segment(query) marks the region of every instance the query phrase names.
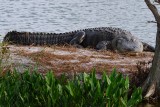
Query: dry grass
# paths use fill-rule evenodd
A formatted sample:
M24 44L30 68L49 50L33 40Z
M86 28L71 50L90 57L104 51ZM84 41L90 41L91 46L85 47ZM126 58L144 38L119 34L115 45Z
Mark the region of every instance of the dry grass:
M67 44L65 45L58 46L56 45L52 45L51 48L57 50L55 49L60 50L58 49L65 51L76 52L77 50L77 48L71 45Z
M120 71L126 73L132 73L137 71L138 70L136 64L138 61L142 61L144 60L148 61L151 59L152 59L153 54L149 53L120 53L109 51L97 51L93 49L87 49L89 48L83 49L79 49L72 46L58 46L44 47L40 46L34 47L32 46L28 47L21 46L17 47L12 47L15 53L21 56L30 58L32 61L37 62L37 64L45 68L46 69L50 69L54 71L56 73L62 73L64 72L69 73L74 72L72 73L79 72L89 72L94 68L99 72L106 70L109 72L114 68L116 67L118 71ZM43 72L45 71L40 71Z
M88 56L78 56L77 59L78 61L79 59L80 63L88 63L92 60L89 59L92 57Z
M150 71L151 63L151 61L145 62L147 61L141 61L137 63L137 67L138 71L132 74L131 77L131 83L138 87L139 86L145 81Z

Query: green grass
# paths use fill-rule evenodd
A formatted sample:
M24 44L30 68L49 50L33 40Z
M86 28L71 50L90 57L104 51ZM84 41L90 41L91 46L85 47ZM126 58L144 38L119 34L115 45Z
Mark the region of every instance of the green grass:
M124 78L122 74L118 73L114 70L110 76L109 76L104 73L103 74L102 79L97 79L96 76L95 71L93 71L90 74L82 73L73 77L73 78L68 79L65 75L63 75L59 78L55 77L53 73L49 72L44 76L41 74L36 72L30 73L30 71L26 71L22 74L18 73L17 71L13 72L8 72L2 76L0 78L0 106L11 107L9 106L16 107L24 107L22 106L29 107L83 107L129 107L134 106L140 102L141 102L142 98L142 92L140 88L136 88L132 93L130 97L128 96L129 90L129 79L128 77Z

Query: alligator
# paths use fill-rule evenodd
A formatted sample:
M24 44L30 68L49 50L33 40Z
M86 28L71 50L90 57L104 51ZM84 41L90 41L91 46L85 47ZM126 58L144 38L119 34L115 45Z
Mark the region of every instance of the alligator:
M113 50L121 52L137 52L148 51L153 52L155 51L154 47L153 47L146 43L142 42L136 37L132 35L129 31L124 30L120 28L108 27L100 27L98 28L91 28L73 31L72 32L60 33L45 33L41 32L37 33L27 32L20 32L14 31L8 32L5 36L3 41L6 42L13 44L30 45L51 45L55 44L60 45L69 44L73 45L77 47L82 47L87 48L85 47L90 47L94 48L98 50Z

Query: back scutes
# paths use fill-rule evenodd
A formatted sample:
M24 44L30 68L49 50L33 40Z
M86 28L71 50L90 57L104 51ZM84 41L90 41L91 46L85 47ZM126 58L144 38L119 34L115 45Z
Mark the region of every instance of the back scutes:
M49 34L47 35L43 33L36 33L24 32L10 31L12 32L8 32L4 38L4 40L2 41L7 42L10 44L15 44L30 45L42 45L46 43L48 39L49 40L51 39Z
M59 44L68 43L71 39L73 37L69 34L64 34L66 33L62 34L48 33L36 33L24 32L10 31L12 32L8 32L4 38L4 40L2 41L7 42L10 44L14 44L29 45L48 45Z

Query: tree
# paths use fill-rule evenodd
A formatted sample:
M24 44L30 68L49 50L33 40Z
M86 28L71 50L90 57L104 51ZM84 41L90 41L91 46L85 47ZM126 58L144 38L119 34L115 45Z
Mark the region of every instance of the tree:
M157 29L156 40L155 53L153 59L152 65L150 69L150 72L147 78L143 84L142 86L143 94L145 98L148 98L154 95L155 96L157 97L160 96L160 14L159 14L157 9L155 5L153 3L152 4L150 0L144 0L146 4L151 11L154 16L155 19L157 23Z

